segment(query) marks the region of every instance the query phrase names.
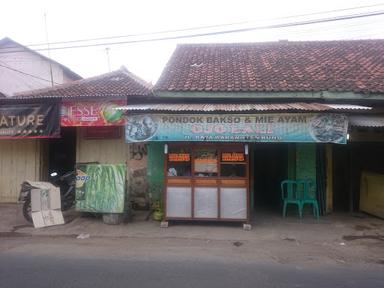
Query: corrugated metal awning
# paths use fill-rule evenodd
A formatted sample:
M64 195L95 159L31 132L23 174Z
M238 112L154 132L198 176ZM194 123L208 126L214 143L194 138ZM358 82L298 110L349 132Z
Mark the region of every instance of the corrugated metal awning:
M371 107L358 105L346 104L322 104L337 110L369 110L373 108Z
M357 105L339 104L308 103L307 103L286 103L264 104L252 104L254 103L246 104L242 103L238 104L215 104L217 103L208 104L142 104L123 106L116 109L134 112L159 112L163 111L176 112L241 112L264 111L286 111L290 110L299 111L330 111L335 110L339 111L362 110L368 110L373 109L370 107Z
M351 115L349 118L349 120L350 126L359 127L384 127L384 116L379 116L375 115L369 116L371 115Z

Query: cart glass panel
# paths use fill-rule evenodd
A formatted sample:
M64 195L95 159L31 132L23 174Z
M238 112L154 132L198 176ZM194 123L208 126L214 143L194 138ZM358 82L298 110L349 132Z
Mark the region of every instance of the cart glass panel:
M191 176L191 149L189 148L174 147L170 147L170 150L168 154L167 167L167 176L174 177L180 176L189 177Z
M221 177L239 177L243 178L246 177L246 159L244 151L239 149L234 150L224 149L221 151L220 164L220 173Z
M194 158L194 176L201 177L217 177L218 175L218 153L217 149L213 148L197 148L195 149Z

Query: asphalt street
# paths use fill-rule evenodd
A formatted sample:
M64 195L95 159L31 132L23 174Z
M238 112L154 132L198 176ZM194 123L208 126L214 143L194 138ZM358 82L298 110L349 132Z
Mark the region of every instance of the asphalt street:
M178 287L253 287L369 287L379 288L384 287L384 244L382 236L384 227L382 220L370 217L331 216L325 217L318 221L311 218L302 219L290 218L281 220L281 216L258 217L251 231L243 231L239 226L221 225L201 225L175 224L167 229L158 228L158 223L137 220L124 225L106 225L94 218L76 217L65 225L37 229L25 225L25 221L15 213L19 211L15 205L0 205L0 288L79 287L111 288L118 287L164 287L169 288Z
M368 268L355 265L341 266L320 266L304 267L300 266L258 261L244 263L233 261L228 257L227 261L216 261L212 259L208 261L196 259L190 260L184 258L179 260L174 258L168 259L166 255L160 258L142 257L111 257L95 258L89 255L63 256L59 254L51 253L43 255L37 255L33 253L13 253L7 252L0 254L0 287L4 288L15 287L45 287L49 288L54 287L92 287L96 288L133 287L151 288L160 287L210 287L214 288L237 287L356 287L374 288L384 287L384 269L379 265Z

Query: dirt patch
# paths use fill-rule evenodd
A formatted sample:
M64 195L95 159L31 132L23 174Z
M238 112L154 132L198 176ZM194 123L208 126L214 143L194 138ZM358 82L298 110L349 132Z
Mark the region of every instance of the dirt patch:
M34 226L31 224L24 224L26 225L21 225L13 226L12 232L15 232L20 229L32 227Z
M297 240L293 238L289 238L287 237L282 239L283 240L293 242L295 242Z
M13 231L9 232L0 232L0 238L11 237L27 237L31 235L28 234L15 232Z
M232 243L235 247L239 247L243 245L243 243L239 241L234 242Z
M361 214L353 214L352 217L361 219L365 219L367 217L365 215Z
M354 229L358 231L371 230L374 228L368 226L362 225L355 225Z
M384 236L380 235L348 235L344 235L343 238L344 240L349 241L365 239L369 239L373 240L384 241Z

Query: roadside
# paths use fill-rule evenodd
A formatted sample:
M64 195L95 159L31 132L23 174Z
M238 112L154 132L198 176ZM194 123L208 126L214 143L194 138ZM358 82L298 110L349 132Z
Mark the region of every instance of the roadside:
M195 258L200 259L208 256L225 257L230 250L243 261L266 260L280 263L331 264L384 264L384 221L364 214L358 214L353 216L345 214L334 214L323 217L318 221L308 215L300 220L293 216L283 219L277 214L262 213L253 217L252 231L244 231L239 224L217 223L172 223L169 228L160 228L159 223L151 220L145 221L147 212L137 213L131 222L118 225L105 225L100 218L85 217L73 210L64 214L67 224L63 225L36 229L31 226L22 218L21 207L15 204L0 204L0 251L12 249L26 252L43 251L50 247L70 245L72 250L81 249L89 249L89 253L101 253L97 247L102 247L109 253L126 253L130 255L150 253L152 257L166 253L173 254L177 257ZM80 235L87 239L76 239Z

